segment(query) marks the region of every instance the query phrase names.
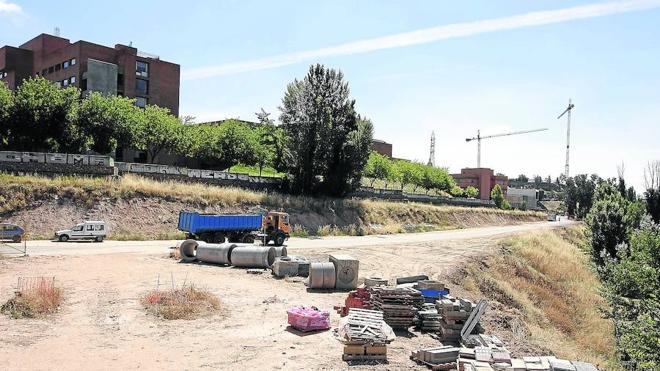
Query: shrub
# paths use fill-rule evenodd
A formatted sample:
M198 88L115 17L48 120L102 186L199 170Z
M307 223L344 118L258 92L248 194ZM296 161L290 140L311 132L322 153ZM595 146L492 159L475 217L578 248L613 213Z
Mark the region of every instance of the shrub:
M19 280L19 282L26 282L28 283L19 288L14 297L8 300L0 309L1 313L6 313L15 318L34 318L53 313L57 311L62 301L62 290L54 285L54 278L48 278L40 277L35 279Z
M220 309L220 302L218 298L206 290L196 288L194 285L184 286L170 290L154 290L149 292L143 296L141 302L149 312L168 320L181 319L194 319L199 316L210 314Z

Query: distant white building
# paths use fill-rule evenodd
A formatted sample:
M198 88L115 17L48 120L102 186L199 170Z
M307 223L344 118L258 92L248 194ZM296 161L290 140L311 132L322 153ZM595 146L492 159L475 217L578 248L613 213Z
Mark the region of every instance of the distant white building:
M520 209L524 208L529 209L539 209L539 192L537 189L519 188L513 188L509 187L507 191L506 198L512 207L518 208Z

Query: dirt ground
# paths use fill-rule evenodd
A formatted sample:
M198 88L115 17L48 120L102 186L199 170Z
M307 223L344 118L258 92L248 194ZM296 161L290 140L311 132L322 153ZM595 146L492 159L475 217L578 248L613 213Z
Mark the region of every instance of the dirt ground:
M309 292L300 280L272 278L269 271L259 275L248 274L245 269L198 264L185 264L161 255L114 253L105 255L46 256L0 259L0 303L4 302L12 296L18 277L55 276L58 284L64 288L65 301L57 314L44 319L12 319L5 315L0 316L0 369L17 370L139 369L156 370L221 369L233 368L286 370L347 369L350 365L341 360L342 344L333 337L332 330L303 336L287 329L286 309L294 305L316 306L331 312L332 327L336 327L340 318L331 307L341 304L346 296L344 292ZM468 240L351 248L289 249L289 255L303 255L314 261L326 261L329 253L347 252L360 260L360 277L379 276L392 279L401 275L424 274L442 280L465 258L491 253L497 250L497 240L490 238ZM141 296L161 283L161 288L171 286L173 278L175 286L185 282L206 288L219 297L223 308L220 314L194 320L166 321L147 314L139 302ZM388 348L388 363L377 365L351 365L350 369L427 369L417 365L408 358L412 350L439 344L430 336L414 331L400 334Z

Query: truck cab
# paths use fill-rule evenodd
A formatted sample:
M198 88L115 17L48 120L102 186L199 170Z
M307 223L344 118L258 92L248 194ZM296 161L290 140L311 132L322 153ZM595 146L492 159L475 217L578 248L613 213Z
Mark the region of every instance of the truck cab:
M266 235L265 240L265 244L272 240L276 246L281 246L287 238L289 238L291 232L291 228L288 213L282 212L271 211L263 218L263 222L262 228Z
M107 230L106 230L104 221L86 221L76 225L69 229L57 231L55 234L55 239L61 242L65 242L71 240L93 240L97 242L102 242L106 236Z

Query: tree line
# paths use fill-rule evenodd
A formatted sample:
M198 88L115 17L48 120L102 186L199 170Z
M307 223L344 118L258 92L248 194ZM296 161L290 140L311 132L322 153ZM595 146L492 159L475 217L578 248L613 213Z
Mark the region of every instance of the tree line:
M376 152L371 152L365 167L363 175L369 179L370 184L373 188L375 181L381 181L386 188L389 184L398 184L402 190L408 186L412 187L412 191L415 192L419 189L424 189L427 195L430 191L450 194L455 197L465 197L474 198L478 196L478 190L474 187L470 186L464 189L458 186L446 169L425 165L421 163L413 161L391 159Z
M645 172L645 192L639 198L632 187L627 187L621 174L618 179L602 179L596 175L583 174L567 179L566 200L568 213L586 221L588 242L587 249L603 283L603 295L609 304L606 315L613 320L617 350L622 361L632 361L632 369L647 370L660 368L660 272L660 209L658 199L660 192L660 162L654 161L649 164Z
M255 127L236 120L228 120L221 125L186 125L178 118L170 114L169 110L149 104L143 109L136 106L133 99L117 96L108 96L94 92L81 99L81 91L76 87L58 88L51 82L41 77L25 80L13 93L4 84L0 84L0 149L71 153L85 153L92 151L97 153L113 155L118 147L146 151L148 162L153 163L159 154L167 153L185 158L203 159L211 168L224 169L239 163L248 165L282 167L283 131L269 121Z
M312 65L303 80L297 79L287 86L280 108L282 125L277 126L265 111L256 114L260 122L256 125L236 120L226 120L218 124L189 124L171 114L167 109L148 104L144 109L136 107L134 99L116 96L108 96L93 92L81 98L81 91L75 86L60 88L42 77L35 77L24 81L14 93L0 83L0 149L6 150L81 153L94 152L113 156L117 148L129 148L147 152L147 162L155 162L160 154L171 154L183 159L195 159L203 161L205 168L223 170L238 164L262 168L267 166L286 173L285 185L291 193L344 195L359 185L363 169L367 162L373 135L373 126L370 120L358 114L348 86L341 72L318 65Z

